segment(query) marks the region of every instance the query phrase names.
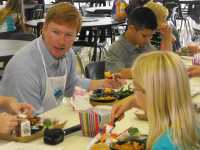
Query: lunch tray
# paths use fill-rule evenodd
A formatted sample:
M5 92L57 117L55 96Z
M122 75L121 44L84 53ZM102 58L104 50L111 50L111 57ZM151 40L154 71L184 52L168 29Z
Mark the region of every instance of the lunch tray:
M14 141L24 143L32 141L37 139L43 136L43 130L39 131L38 132L33 134L30 136L19 137L13 136L0 136L0 138L8 141ZM59 123L54 125L53 128L63 128L65 125L67 121L63 121L65 122Z

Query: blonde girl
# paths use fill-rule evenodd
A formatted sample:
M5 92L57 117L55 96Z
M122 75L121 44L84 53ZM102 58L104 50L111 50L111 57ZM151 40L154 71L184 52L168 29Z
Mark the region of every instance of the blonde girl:
M154 52L146 53L137 58L133 67L134 69L134 77L133 79L136 90L135 93L135 98L137 105L145 110L147 114L149 126L149 131L147 145L147 149L158 150L158 149L173 150L195 150L200 149L200 136L199 127L192 108L192 100L190 94L189 82L187 74L184 65L181 60L179 56L171 52L166 52L156 51Z

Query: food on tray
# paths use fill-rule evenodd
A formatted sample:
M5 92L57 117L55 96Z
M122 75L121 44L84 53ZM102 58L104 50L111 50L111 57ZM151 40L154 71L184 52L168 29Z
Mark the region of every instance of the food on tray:
M129 84L127 88L123 87L119 89L119 90L114 93L114 97L115 97L119 100L129 96L133 94L134 93L133 89L130 84Z
M113 73L112 73L109 71L105 72L104 73L104 77L107 79L113 79Z
M94 101L105 102L109 102L122 99L128 96L133 94L133 89L129 86L126 88L123 87L118 90L114 90L110 88L100 89L94 90L91 96L90 95L90 100Z
M144 150L144 144L140 144L136 142L127 142L129 143L121 144L116 144L116 143L111 145L111 149L114 150Z
M12 136L15 137L24 137L31 136L36 133L43 130L45 128L50 128L54 126L55 125L59 124L58 121L53 121L49 119L45 119L43 120L39 117L37 116L27 115L23 113L19 114L18 115L18 124L14 131L13 130Z
M105 133L103 134L99 134L95 137L97 142L92 145L90 150L102 150L103 148L111 150L145 150L147 137L146 135L142 135L137 128L131 127L119 134L111 133L109 131L105 131ZM102 136L106 137L103 141L102 139ZM106 136L105 135L106 133Z
M110 95L108 94L112 94L113 90L110 88L105 88L104 91L104 93Z
M40 123L41 119L40 117L31 115L28 115L27 118L30 122L30 123L32 126L38 123Z
M97 143L99 144L94 144L91 148L91 150L110 150L109 146L107 144L103 143Z
M90 100L95 101L99 101L106 102L115 101L116 99L113 95L114 91L113 90L109 88L104 88L106 89L100 89L94 90L92 95L90 96Z
M26 136L30 136L32 134L41 130L42 130L43 126L41 125L40 124L40 119L41 121L40 117L28 115L21 113L22 114L18 114L18 124L16 128L15 127L15 131L13 131L13 136L22 137Z
M139 130L136 128L130 127L128 130L128 132L130 136L134 136L139 134Z

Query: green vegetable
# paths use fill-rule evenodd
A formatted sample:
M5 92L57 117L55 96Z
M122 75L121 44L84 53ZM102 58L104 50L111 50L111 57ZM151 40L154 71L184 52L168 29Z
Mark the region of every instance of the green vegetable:
M128 129L128 133L132 136L138 135L139 133L139 132L138 128L131 127Z
M52 125L52 121L51 120L47 118L48 119L44 119L43 122L43 126L46 128L50 128Z

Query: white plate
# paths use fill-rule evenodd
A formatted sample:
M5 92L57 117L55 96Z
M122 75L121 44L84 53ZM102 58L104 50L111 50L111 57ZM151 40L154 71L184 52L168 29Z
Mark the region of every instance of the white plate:
M93 144L95 144L100 138L100 133L98 133L90 142L86 149L86 150L90 150Z

